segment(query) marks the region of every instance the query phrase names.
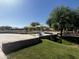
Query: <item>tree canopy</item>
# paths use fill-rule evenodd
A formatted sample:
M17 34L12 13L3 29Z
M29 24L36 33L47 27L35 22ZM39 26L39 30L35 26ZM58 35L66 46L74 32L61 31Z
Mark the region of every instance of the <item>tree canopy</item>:
M31 26L35 26L34 27L39 25L41 24L37 22L33 22L32 21Z
M48 21L47 19L47 24L51 27L52 27L56 30L57 30L61 29L61 25L62 25L62 29L65 30L74 29L72 30L77 29L79 28L79 8L77 9L70 9L69 7L61 6L62 7L58 7L53 10L50 15Z

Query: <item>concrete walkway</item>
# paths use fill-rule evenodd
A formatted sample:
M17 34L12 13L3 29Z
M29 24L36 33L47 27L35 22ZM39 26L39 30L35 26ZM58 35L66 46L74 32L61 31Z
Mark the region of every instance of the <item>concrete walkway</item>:
M7 56L3 53L2 48L2 44L5 44L18 41L27 40L34 38L39 37L38 35L34 34L33 35L27 34L0 34L0 59L7 59Z
M7 57L3 52L1 48L0 49L0 59L7 59Z
M2 48L2 44L5 44L13 42L25 40L29 40L35 38L39 38L39 35L37 34L0 34L0 59L7 59L7 56L3 53ZM43 34L43 36L46 36L51 34Z

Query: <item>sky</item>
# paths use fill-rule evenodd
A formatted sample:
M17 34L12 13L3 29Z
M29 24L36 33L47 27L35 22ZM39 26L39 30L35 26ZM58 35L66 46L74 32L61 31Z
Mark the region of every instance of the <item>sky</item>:
M48 20L48 18L52 10L57 7L62 6L62 5L67 6L71 8L75 8L79 7L79 0L0 0L0 26L5 26L20 27L29 26L31 22L38 22L42 24L43 25L45 25L47 20Z

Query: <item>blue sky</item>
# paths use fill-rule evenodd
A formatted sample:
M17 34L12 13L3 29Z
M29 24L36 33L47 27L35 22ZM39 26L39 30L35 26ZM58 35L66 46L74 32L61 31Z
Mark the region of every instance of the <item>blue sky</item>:
M6 26L21 27L27 26L32 22L40 22L41 24L45 24L47 20L49 15L53 9L57 7L62 5L69 6L71 8L77 8L79 5L79 0L0 0L0 26Z

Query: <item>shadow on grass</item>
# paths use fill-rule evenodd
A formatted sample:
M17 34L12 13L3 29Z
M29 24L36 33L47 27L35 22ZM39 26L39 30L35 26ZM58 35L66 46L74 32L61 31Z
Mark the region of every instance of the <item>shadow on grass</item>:
M59 39L57 35L50 35L46 36L40 37L40 39L46 39L57 42Z
M79 44L79 37L75 37L69 36L63 36L62 39L63 39L76 44Z
M36 39L32 39L21 41L19 41L11 43L4 44L2 45L2 49L3 51L6 55L17 51L25 48L33 46L42 42L43 41L38 38L34 38Z
M71 55L68 55L70 59L76 59L75 56Z
M41 37L43 39L48 39L55 42L62 43L62 39L68 41L72 43L79 44L79 37L66 36L64 36L61 38L57 35L49 35L51 36Z

